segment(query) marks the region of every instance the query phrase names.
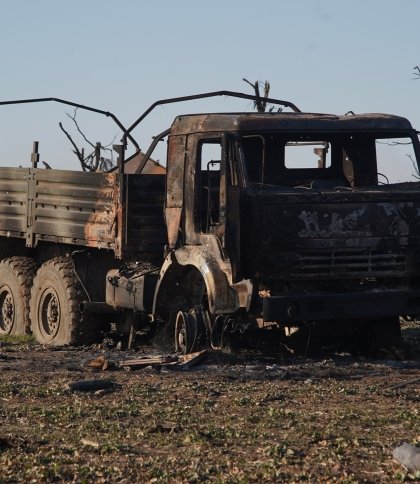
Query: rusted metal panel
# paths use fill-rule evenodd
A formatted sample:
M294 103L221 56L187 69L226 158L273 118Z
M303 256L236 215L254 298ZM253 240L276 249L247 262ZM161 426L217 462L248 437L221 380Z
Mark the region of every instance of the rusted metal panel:
M116 198L118 187L115 174L78 172L61 170L36 170L35 177L36 193L34 203L34 217L33 230L36 240L45 240L84 245L102 248L114 248L116 233Z
M169 136L167 182L165 212L169 245L171 249L175 248L179 235L181 221L181 217L184 201L184 170L186 142L186 137L182 136Z
M174 249L176 246L178 240L179 230L181 220L182 212L182 207L165 207L165 215L167 228L168 238L168 244L170 249Z
M27 221L26 219L27 211L27 182L28 170L20 168L0 168L0 233L1 235L25 238Z
M158 255L162 257L164 247L167 242L167 238L163 208L165 188L165 175L141 175L124 175L124 181L126 188L126 200L122 214L123 220L123 229L125 232L125 242L122 249L122 255L126 257L130 257L140 253L146 253L152 256Z

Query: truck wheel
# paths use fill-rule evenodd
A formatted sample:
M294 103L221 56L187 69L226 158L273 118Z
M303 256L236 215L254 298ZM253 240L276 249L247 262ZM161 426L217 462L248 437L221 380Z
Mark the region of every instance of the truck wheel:
M33 278L36 272L37 266L33 259L25 257L11 257L0 261L0 335L10 334L13 335L23 335L30 332L29 306L30 294Z
M82 320L80 309L80 303L88 299L75 273L72 260L64 257L58 257L48 261L41 266L34 279L31 294L30 308L31 328L34 336L39 343L56 346L69 345L88 342L83 336L81 328L88 322Z
M197 326L195 320L191 314L180 310L177 314L175 322L175 352L182 354L188 354L194 351L196 345L197 333Z
M206 322L205 318L208 316L202 306L198 306L188 312L182 311L182 310L177 313L175 321L175 352L182 354L188 354L200 349L205 339L206 326Z

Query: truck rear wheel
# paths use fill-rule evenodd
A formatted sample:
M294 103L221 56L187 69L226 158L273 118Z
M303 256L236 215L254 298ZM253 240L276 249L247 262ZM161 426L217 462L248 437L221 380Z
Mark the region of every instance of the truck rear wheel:
M23 335L30 332L29 306L30 294L33 278L36 272L37 266L34 260L26 257L11 257L0 261L0 335Z
M83 335L83 327L88 328L88 321L83 320L80 310L80 303L88 299L75 273L72 260L64 257L58 257L48 261L41 266L34 279L31 294L30 308L31 328L34 336L39 343L55 346L70 345L91 342L86 336L87 331Z

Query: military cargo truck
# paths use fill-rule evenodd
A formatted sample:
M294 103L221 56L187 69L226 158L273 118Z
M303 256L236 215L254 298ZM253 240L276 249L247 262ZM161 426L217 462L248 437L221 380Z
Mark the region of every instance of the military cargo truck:
M148 324L170 325L176 350L186 354L206 344L218 347L224 334L262 330L290 335L302 328L326 325L330 328L357 329L358 338L369 340L385 331L399 337L398 316L420 314L420 183L416 178L420 157L418 134L403 117L380 114L353 114L341 115L302 113L290 102L269 100L290 108L293 112L192 114L177 116L171 127L156 137L136 168L125 171L125 146L132 130L156 104L124 132L122 145L115 146L119 156L117 169L103 173L38 168L38 147L35 143L29 168L0 168L0 334L21 334L31 331L40 343L53 345L84 344L97 339L112 320L128 332ZM382 147L411 148L409 168L414 174L413 182L393 182L380 172L382 161L393 167L397 161L383 158ZM159 139L168 138L166 168L154 174L142 173ZM180 98L186 100L228 93L224 91Z

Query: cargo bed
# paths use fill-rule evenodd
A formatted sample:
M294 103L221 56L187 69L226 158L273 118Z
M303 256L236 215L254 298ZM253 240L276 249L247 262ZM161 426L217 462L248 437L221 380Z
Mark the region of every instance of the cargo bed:
M165 175L120 175L113 173L96 173L61 170L25 168L1 168L0 170L0 235L9 238L25 239L27 247L35 247L41 242L59 243L113 250L117 257L132 256L140 252L161 252L166 239L166 234L162 210L164 195ZM130 205L130 211L125 210Z

